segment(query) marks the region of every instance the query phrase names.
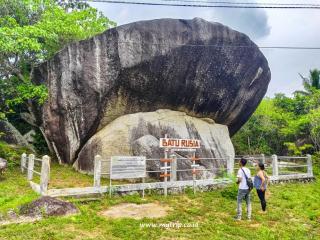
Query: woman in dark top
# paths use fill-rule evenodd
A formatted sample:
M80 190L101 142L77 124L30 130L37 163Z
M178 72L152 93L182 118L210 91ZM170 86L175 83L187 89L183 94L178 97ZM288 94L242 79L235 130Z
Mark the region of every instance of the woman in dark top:
M257 174L254 178L254 186L256 189L258 196L260 200L262 209L264 213L266 210L266 206L267 204L265 198L265 194L268 182L268 177L265 171L265 167L263 163L259 163L257 166Z

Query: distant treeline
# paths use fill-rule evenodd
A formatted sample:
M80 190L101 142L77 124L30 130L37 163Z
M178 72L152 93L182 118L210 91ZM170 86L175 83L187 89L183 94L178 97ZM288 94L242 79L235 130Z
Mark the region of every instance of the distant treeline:
M264 98L256 111L249 120L236 135L232 138L237 154L256 154L260 153L271 154L290 154L299 155L309 153L313 154L319 152L320 146L320 70L316 69L310 71L310 76L307 78L300 75L302 79L304 87L304 91L295 91L292 97L285 96L284 94L276 94L274 98Z

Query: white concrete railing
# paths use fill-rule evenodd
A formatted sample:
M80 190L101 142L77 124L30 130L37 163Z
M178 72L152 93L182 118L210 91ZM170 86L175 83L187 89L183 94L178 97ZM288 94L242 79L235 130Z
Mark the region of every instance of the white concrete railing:
M40 194L44 195L48 190L48 186L50 177L50 157L46 155L41 158L42 159L36 158L34 154L26 155L28 154L23 153L21 157L21 172L23 173L27 170L27 180L29 181L32 188L33 189ZM40 176L40 184L38 184L32 181L35 174ZM41 168L40 172L36 171L35 168L35 161L39 162Z
M271 170L272 175L273 179L275 179L280 176L282 176L281 179L283 179L287 176L292 178L294 176L299 177L299 174L306 176L313 177L312 159L311 155L301 156L280 156L274 155L270 156L266 156L263 154L259 155L253 156L255 157L250 156L244 157L249 160L248 166L253 165L253 163L258 161L264 163L266 170ZM282 171L286 169L301 169L297 172L289 172L285 173ZM242 157L236 157L235 160L240 160ZM304 163L296 163L293 161L299 161ZM239 169L236 166L235 169Z
M312 161L311 154L303 157L298 157L282 156L272 155L271 157L260 154L262 155L252 156L246 157L251 163L259 161L263 162L267 165L268 160L272 159L271 167L268 166L267 168L272 168L272 176L270 176L271 181L284 180L302 179L309 178L313 178ZM170 184L171 187L180 186L177 180L177 172L191 172L194 177L195 170L200 171L206 171L221 170L220 168L216 168L204 169L199 170L192 166L194 165L195 161L193 161L193 165L188 169L177 169L177 161L182 160L187 160L187 158L178 158L174 156L169 156L170 164L168 169L166 168L170 176L170 182L165 181L161 182L149 184L144 182L141 185L150 187L154 185L159 187L160 185L164 187L165 195ZM103 160L98 154L95 158L95 166L94 171L95 187L100 187L100 179L102 175L110 175L110 172L103 172L102 167L102 163L109 161ZM198 158L195 160L204 160L208 161L212 160L225 161L226 163L226 172L228 176L233 175L235 169L235 160L241 159L239 156L234 158ZM307 168L306 172L295 173L289 174L279 174L280 170L288 167L299 168ZM299 160L306 161L306 164L302 165L295 164L288 166L284 164L284 160L289 160L294 159ZM197 180L193 177L193 187L195 192L195 186L202 181L211 179L205 179ZM164 173L160 166L159 170L147 171L145 173ZM147 161L161 161L161 159L147 159ZM280 158L283 162L278 162ZM180 181L183 182L189 182L187 181ZM192 161L192 158L188 159Z
M225 168L227 175L234 175L235 166L235 161L242 158L198 158L193 160L191 165L189 169L177 169L177 162L182 159L187 160L186 158L178 158L174 156L169 156L170 163L168 171L170 174L170 179L169 181L145 183L144 178L142 183L111 186L101 186L101 179L102 175L109 175L109 172L104 172L102 167L103 163L108 162L99 155L95 156L94 162L93 187L77 188L53 189L48 189L48 185L50 176L50 158L47 156L43 156L42 159L38 159L31 153L28 157L26 154L22 154L21 159L21 171L24 172L27 170L27 178L30 182L31 187L37 192L42 195L59 196L85 195L87 194L112 192L112 188L114 188L121 192L140 190L144 191L144 189L156 189L161 188L165 189L172 188L193 187L195 192L196 187L212 185L224 183L229 183L233 182L229 178L211 179L203 179L197 180L195 179L187 181L177 181L177 173L185 171L186 172L190 171L194 175L196 167L192 167L196 161L201 160L208 161L212 160L225 161L226 168ZM271 181L284 180L302 179L309 178L313 178L312 163L311 154L303 157L275 156L267 157L263 155L258 155L260 156L249 157L245 157L252 162L258 160L270 165L269 169L272 168ZM293 174L281 175L278 171L288 166L283 164L284 160L289 160L287 159L306 160L306 165L291 165L288 167L293 167L297 168L302 167L307 167L307 171L299 174ZM34 171L34 161L39 161L41 164L41 172ZM32 183L33 174L38 174L40 177L40 184ZM147 171L147 173L164 173L160 166L159 170ZM200 169L204 171L222 170L218 168L211 168L209 169ZM147 161L161 161L161 159L147 159Z

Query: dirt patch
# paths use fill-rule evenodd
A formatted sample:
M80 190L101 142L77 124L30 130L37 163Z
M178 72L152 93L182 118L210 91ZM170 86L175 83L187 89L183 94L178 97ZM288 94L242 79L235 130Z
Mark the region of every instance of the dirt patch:
M11 224L15 224L32 223L42 219L41 217L29 217L21 216L19 217L15 218L17 219L12 219L0 221L0 226L3 226Z
M248 225L252 228L258 228L262 225L259 223L255 223Z
M112 207L107 210L100 212L101 215L106 217L113 218L131 218L135 219L150 218L158 218L165 217L171 209L171 208L167 206L161 205L158 203L136 204L132 203L123 203Z

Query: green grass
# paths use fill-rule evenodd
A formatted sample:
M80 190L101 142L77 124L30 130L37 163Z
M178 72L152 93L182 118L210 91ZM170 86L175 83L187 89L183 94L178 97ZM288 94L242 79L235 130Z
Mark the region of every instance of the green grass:
M0 240L14 239L105 239L193 239L319 239L320 233L320 182L316 181L308 184L297 183L272 185L270 190L272 194L268 200L268 214L264 215L259 214L260 206L255 192L253 192L253 218L251 222L244 220L240 222L236 222L232 219L235 214L236 202L236 186L209 192L193 194L191 190L182 195L171 195L166 198L160 195L148 195L143 199L137 195L121 197L117 196L109 199L107 195L96 201L82 202L74 198L67 198L67 200L74 202L80 210L80 215L65 217L50 217L35 223L15 224L0 227ZM29 187L24 175L21 174L18 168L12 168L0 179L0 213L4 214L10 209L17 209L19 205L29 202L38 197ZM147 219L139 220L127 219L113 220L102 217L99 212L119 203L125 202L142 203L155 201L170 206L172 210L167 217L159 219ZM83 175L76 172L69 167L53 165L51 177L51 186L62 187L79 185L84 186L92 186L92 176ZM169 222L192 223L198 223L199 228L140 228L140 223L169 223Z
M209 192L193 194L191 189L180 195L170 195L166 198L160 195L154 194L146 195L145 200L136 195L122 197L118 196L111 198L104 196L96 201L84 201L74 198L66 198L66 200L74 202L80 210L80 214L67 217L50 217L34 223L18 224L13 224L5 226L0 226L0 240L37 239L51 240L58 239L133 239L137 240L166 239L267 239L320 239L320 182L316 181L308 184L297 183L272 185L271 190L272 194L268 200L268 214L264 215L259 214L260 206L255 192L253 192L253 220L249 222L245 220L238 222L233 221L236 205L236 186ZM18 212L18 206L40 197L31 190L25 176L19 171L19 157L23 150L0 143L0 156L9 159L9 169L0 179L0 215L5 217L8 210L12 209ZM141 220L125 219L113 220L102 217L99 213L114 205L125 202L136 203L158 202L167 205L172 209L167 217L159 219L145 219ZM93 176L80 174L68 166L60 166L52 163L51 176L49 188L60 188L82 186L93 186ZM158 224L171 222L188 223L198 223L199 228L140 228L140 223L153 223ZM109 180L103 179L102 184L107 185ZM315 171L319 177L319 168L314 168ZM36 175L34 182L40 181ZM314 162L315 166L320 162Z

